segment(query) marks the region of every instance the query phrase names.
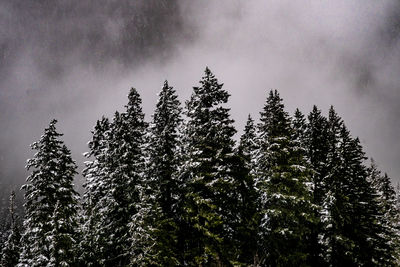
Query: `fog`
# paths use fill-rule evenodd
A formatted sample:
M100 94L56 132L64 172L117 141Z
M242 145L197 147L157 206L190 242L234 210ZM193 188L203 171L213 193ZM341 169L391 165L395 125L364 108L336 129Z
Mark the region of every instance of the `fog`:
M59 1L0 1L0 183L18 185L29 175L24 169L26 159L34 155L28 145L38 139L52 117L59 120L58 128L80 167L83 161L82 153L86 151L91 129L102 115L112 116L114 110L122 110L130 87L137 88L143 99L143 108L149 121L157 99L157 94L166 78L177 91L183 103L190 96L192 87L197 85L205 66L209 66L219 80L231 94L229 105L240 134L249 113L257 120L269 89L278 89L290 114L298 107L307 114L315 104L326 113L331 104L343 118L354 136L359 136L368 156L373 156L382 170L387 172L396 183L400 177L400 144L397 140L399 136L400 96L400 6L397 1L309 1L263 0L185 1L73 1L68 6ZM79 175L76 183L81 183L83 178Z

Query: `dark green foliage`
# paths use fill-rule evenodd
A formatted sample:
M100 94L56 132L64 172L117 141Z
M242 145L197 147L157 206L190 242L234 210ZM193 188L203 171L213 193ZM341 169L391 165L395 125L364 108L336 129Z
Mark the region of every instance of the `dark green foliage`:
M253 263L257 254L257 232L259 223L258 202L257 192L254 186L254 175L253 170L255 166L255 154L257 149L256 130L253 119L249 116L237 150L238 158L237 164L235 164L237 172L237 176L240 177L240 183L238 188L239 192L238 215L239 221L234 236L237 248L237 254L238 262L247 265Z
M150 133L149 144L147 151L149 158L146 170L146 181L143 183L140 208L138 212L134 217L131 230L134 244L132 260L132 264L145 265L172 266L179 264L179 251L177 242L179 213L177 213L177 201L179 189L176 174L178 166L178 159L176 156L178 149L178 128L182 121L180 104L175 91L166 80L159 96L159 98L150 128Z
M399 266L400 194L395 192L387 175L382 175L373 162L368 169L365 165L365 156L358 138L354 139L332 106L326 119L315 105L307 118L296 108L293 118L289 116L277 91L270 91L257 126L250 115L237 147L234 140L236 132L227 105L229 95L207 67L199 85L195 87L185 109L186 121L181 118L182 110L175 90L165 81L149 128L145 121L139 94L134 88L130 89L126 111L116 112L111 122L104 117L96 123L86 156L89 160L83 172L85 179L81 218L77 220L78 198L72 184L76 166L55 128L56 121L52 121L39 141L31 146L38 151L32 159L28 160L28 167L32 172L24 185L26 214L23 234L21 239L14 209L14 194L11 198L10 213L0 220L4 242L0 260L2 266L50 266L392 266Z
M244 131L240 139L239 147L238 148L238 152L245 161L245 166L250 170L252 170L255 166L255 154L258 147L257 142L257 130L255 126L253 118L249 115L245 126Z
M89 158L93 158L93 160L85 162L86 167L83 171L83 174L86 179L84 186L85 190L83 197L83 217L81 220L81 230L83 237L80 246L82 252L80 255L81 264L87 266L98 266L103 257L101 256L104 239L100 228L102 204L101 200L103 200L106 194L108 185L107 180L107 167L106 163L107 141L109 136L110 126L109 120L103 117L102 119L97 122L92 133L92 139L88 144L90 151L84 155Z
M392 266L396 265L396 260L398 260L399 254L399 230L400 214L397 205L396 193L387 174L382 175L374 161L375 160L371 160L371 164L368 170L368 175L370 183L377 193L377 199L379 207L379 215L378 220L381 227L380 232L380 237L375 244L375 248L378 252L376 256L376 262L383 266Z
M312 176L314 185L313 196L313 203L319 206L322 206L326 191L326 181L329 170L327 161L329 149L328 142L328 120L322 115L320 110L314 105L312 110L308 116L308 121L306 124L304 143L308 160L313 171ZM323 232L323 223L320 221L312 230L310 242L310 265L315 266L325 265L326 263L323 256L325 249L324 244L320 242L320 237ZM319 210L316 216L320 218L321 214Z
M70 152L59 138L62 134L57 133L55 128L56 120L52 120L49 126L45 131L40 140L32 145L33 149L38 150L33 159L28 160L27 169L34 169L27 179L27 183L22 187L25 191L25 205L26 213L24 223L25 230L22 239L22 250L20 261L20 266L42 266L52 261L56 262L60 265L72 265L77 262L76 255L76 246L78 237L77 233L78 227L77 221L78 201L77 193L73 189L73 179L76 172L76 165L70 156ZM64 236L63 242L56 242L58 250L63 255L53 254L54 238L54 232ZM56 217L52 216L57 213Z
M293 134L292 138L298 141L299 145L305 147L307 138L306 139L307 131L307 123L305 117L298 108L297 110L296 108L293 118L291 122L293 130Z
M335 111L331 107L329 121L329 138L330 150L328 156L330 170L327 182L327 187L324 209L324 217L325 227L324 231L328 254L327 260L332 266L386 265L379 254L382 246L386 246L381 234L385 231L379 221L381 214L376 190L371 185L367 178L367 169L363 164L365 157L358 139L353 139L348 130L337 115ZM388 247L382 249L387 251Z
M261 115L261 123L259 124L260 144L258 158L257 187L260 193L261 203L261 217L260 234L261 238L260 259L262 265L271 266L288 266L303 265L307 263L309 253L307 245L311 231L317 220L315 213L316 208L312 201L313 184L311 180L311 171L307 165L304 149L300 146L294 130L291 126L291 121L283 106L282 100L276 90L270 92Z
M235 161L233 136L236 132L232 124L233 120L229 117L229 109L223 106L228 100L229 95L222 86L207 67L198 87L194 87L192 97L186 104L186 114L188 119L184 127L183 152L183 164L180 178L184 185L184 198L183 206L185 217L183 229L185 254L184 259L188 265L201 265L218 264L229 265L233 261L231 253L234 253L232 233L238 222L236 214L237 202L239 198L237 189L240 182L236 179L233 167Z
M125 113L120 113L116 112L107 137L105 155L105 164L102 196L97 203L99 207L100 218L96 226L99 232L100 252L101 257L99 259L101 265L108 266L123 266L127 265L130 259L131 247L131 238L129 234L129 225L133 216L137 213L140 202L140 189L144 175L144 149L146 129L147 125L144 121L144 116L141 106L141 99L135 88L132 88L128 96L128 102Z
M9 215L10 213L11 223L10 230L8 233L8 237L3 247L1 256L0 261L0 265L4 267L13 267L17 265L19 260L21 249L20 239L21 237L20 231L18 223L18 218L15 212L15 193L13 190L10 197Z

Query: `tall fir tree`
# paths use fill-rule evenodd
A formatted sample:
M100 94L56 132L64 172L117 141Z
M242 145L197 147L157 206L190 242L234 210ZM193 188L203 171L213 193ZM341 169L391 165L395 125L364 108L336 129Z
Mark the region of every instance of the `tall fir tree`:
M352 138L348 130L341 119L332 107L329 112L328 129L328 142L329 146L328 159L329 172L326 181L326 196L324 200L324 211L322 216L324 223L323 235L326 247L326 259L331 266L365 266L381 265L386 266L379 255L383 251L388 250L381 235L385 231L379 223L380 211L376 192L367 179L367 169L364 165L365 157L364 153L358 139Z
M326 250L326 261L333 266L355 266L357 262L356 244L353 236L351 236L350 227L354 210L351 201L351 180L355 177L348 172L352 168L349 165L348 159L353 161L354 167L357 167L360 175L362 175L362 169L361 162L363 159L363 155L357 154L357 151L350 151L351 145L351 139L349 134L341 119L332 106L329 111L327 141L328 146L327 161L328 173L325 180L326 185L325 196L323 202L324 210L323 208L322 220L324 224L323 233L323 239Z
M396 193L387 174L382 175L373 159L371 159L371 163L368 169L368 175L369 181L377 193L379 207L380 209L379 224L382 226L380 235L382 244L376 244L376 248L378 251L378 255L380 258L379 263L386 266L392 266L396 265L396 261L399 257L399 228L400 214L397 206Z
M186 109L185 113L188 118L184 126L183 135L183 157L180 175L180 179L183 183L184 194L183 199L184 221L181 236L184 236L184 265L208 265L212 264L229 265L234 261L232 253L235 253L233 245L233 232L238 222L237 213L238 188L239 184L233 165L235 161L233 136L236 132L233 126L233 121L230 117L228 108L224 107L228 100L229 95L207 67L205 73L200 82L200 86L193 88L193 93L190 99L186 104Z
M305 148L306 143L306 139L307 123L304 115L297 107L291 121L291 125L293 129L293 134L292 138L296 140L298 140L299 144Z
M177 156L179 144L178 128L182 122L180 102L173 87L169 86L166 80L159 95L159 97L150 127L149 145L147 151L149 158L146 170L146 177L141 194L141 206L133 221L131 230L136 247L140 247L133 254L132 263L139 265L174 266L179 265L180 258L179 256L180 252L177 243L179 214L177 208L177 201L179 189L176 177L179 160Z
M307 152L307 156L314 171L313 180L315 185L314 194L314 202L319 205L321 205L325 194L325 180L328 173L328 164L327 162L329 149L328 134L328 120L322 115L320 110L315 106L314 106L308 117L308 121L307 125L306 130L305 144Z
M51 267L78 265L76 259L76 262L72 264L70 262L71 257L74 257L81 250L74 244L78 238L70 233L77 230L76 218L73 226L68 220L72 217L65 217L65 209L61 205L59 200L55 207L51 220L52 232L46 237L49 241L50 260L46 266ZM71 229L72 226L76 229Z
M367 169L364 164L366 158L361 146L358 138L351 138L350 134L347 128L343 126L341 132L341 139L340 152L341 164L339 168L341 177L347 180L343 182L341 192L348 201L344 202L343 208L339 213L343 219L341 220L343 228L341 230L345 239L351 241L346 244L352 244L351 248L344 252L351 257L342 257L349 265L360 266L372 265L385 266L386 259L382 258L380 254L384 251L388 250L387 244L381 234L385 231L384 227L378 222L381 215L376 190L372 187L367 178ZM334 260L341 264L340 260L341 254ZM338 245L340 251L341 242L339 240ZM353 227L357 224L357 228Z
M254 185L254 173L253 171L256 165L255 158L255 154L257 150L257 133L254 121L250 115L249 115L237 149L238 160L237 169L238 176L241 176L239 188L239 206L237 215L239 219L238 227L235 230L235 243L237 247L237 254L238 262L246 265L250 265L256 261L257 251L257 232L259 223L258 202L258 197L256 189Z
M141 99L136 89L132 88L128 96L128 102L125 112L121 113L116 112L110 128L105 159L105 165L104 194L98 202L100 207L98 230L100 232L101 244L100 250L101 254L99 260L101 265L106 266L124 266L128 264L131 257L132 244L129 228L132 218L137 212L140 205L140 188L143 182L144 174L144 152L145 138L147 125L144 121L144 116L141 106Z
M307 165L304 149L299 145L299 141L294 136L294 131L291 126L291 121L288 115L284 110L284 106L278 92L271 90L261 114L261 121L258 127L259 131L259 138L258 165L256 185L260 193L261 210L260 241L260 264L264 266L290 266L307 264L309 252L307 245L311 231L316 222L315 207L312 202L312 196L313 184L311 180L311 172Z
M0 265L4 267L15 267L18 263L21 250L20 237L21 239L20 228L18 222L18 217L16 213L15 200L15 193L16 192L12 191L10 197L10 202L9 209L10 217L11 221L10 230L8 234L8 237L3 247L0 261Z
M320 110L314 105L312 110L308 116L308 120L306 124L306 129L304 141L308 160L313 170L313 180L314 184L313 197L313 202L322 208L324 201L324 197L327 190L326 185L326 180L329 172L328 161L327 163L329 149L328 134L328 120L322 115ZM311 266L319 266L326 265L324 254L325 248L323 245L322 238L324 226L321 220L319 220L319 223L313 228L310 243L311 250L310 261ZM316 215L319 218L323 217L320 209Z
M105 256L101 256L105 238L100 226L101 221L102 201L105 197L108 187L108 181L106 160L108 145L108 140L110 132L110 121L106 118L102 116L102 120L98 120L92 132L92 140L88 142L89 152L85 153L85 157L92 160L85 162L86 167L82 172L86 180L83 186L85 190L83 196L83 214L81 222L81 231L83 236L80 245L82 252L80 255L80 264L86 266L96 266L100 265L100 260Z
M327 147L326 160L325 162L319 158L319 153L315 155L315 161L317 165L316 171L322 161L325 163L321 168L325 165L328 171L325 177L326 178L320 177L321 181L326 183L321 188L321 200L323 204L323 208L321 216L323 227L321 232L322 238L321 238L323 246L326 248L324 257L326 261L333 265L333 261L338 254L335 250L336 248L333 243L337 240L342 241L344 244L349 241L344 238L342 238L338 231L335 216L340 217L336 214L340 211L341 207L336 207L337 203L345 203L345 200L339 199L345 197L345 195L339 191L342 189L341 183L342 178L339 172L339 167L341 163L339 152L340 138L340 131L343 123L341 119L337 114L333 107L331 106L327 123L326 141ZM317 111L313 112L315 117L318 118ZM320 201L318 197L316 201ZM310 152L310 158L312 155ZM325 187L327 189L323 191Z
M250 170L254 169L255 167L255 154L258 147L257 142L257 131L254 120L249 113L248 118L242 136L241 135L238 150L239 154L242 156L245 161L245 167Z
M22 238L22 252L18 266L44 266L49 263L52 256L51 249L52 241L50 237L55 229L55 223L64 225L59 233L64 235L65 239L58 248L66 257L55 259L63 266L76 264L77 260L76 253L76 241L78 238L77 229L78 195L73 186L73 180L77 168L75 162L72 160L70 152L59 138L63 134L57 133L55 125L57 120L52 120L39 141L33 143L32 148L38 151L33 158L28 160L27 169L34 169L27 179L27 183L22 187L25 191L25 208L24 231ZM57 202L59 207L60 212L55 220L51 219L55 211Z

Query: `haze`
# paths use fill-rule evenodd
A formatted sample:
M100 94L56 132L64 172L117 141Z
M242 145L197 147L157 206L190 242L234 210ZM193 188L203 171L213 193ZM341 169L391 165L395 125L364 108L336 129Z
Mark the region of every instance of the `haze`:
M2 0L0 7L0 184L18 187L25 180L27 173L24 168L26 159L34 155L28 145L38 139L52 117L59 120L58 127L78 164L83 165L82 153L86 151L91 129L102 115L112 116L114 111L123 109L129 88L136 87L143 97L143 107L148 119L153 111L159 91L165 78L176 88L183 102L188 98L201 77L205 66L209 66L231 95L230 102L231 112L240 133L249 112L257 119L269 89L279 89L287 110L292 114L297 106L307 115L314 104L326 112L332 104L351 130L352 134L360 137L368 156L373 156L382 170L387 172L397 184L400 176L400 146L399 139L400 93L400 5L398 1L288 1L284 0L178 1L112 1L76 0L65 3L61 1ZM78 185L83 181L80 174L77 178Z

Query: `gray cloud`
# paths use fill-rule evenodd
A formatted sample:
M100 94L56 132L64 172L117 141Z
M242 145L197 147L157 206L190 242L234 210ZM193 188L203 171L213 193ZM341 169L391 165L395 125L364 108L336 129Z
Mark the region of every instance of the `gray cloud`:
M396 180L400 177L400 146L397 141L400 125L396 123L400 112L399 99L400 70L399 19L400 8L396 1L289 1L285 0L213 1L93 1L87 0L65 5L63 1L2 1L0 8L0 33L0 122L2 126L0 138L0 174L5 179L21 182L26 176L23 166L26 158L32 155L28 145L39 137L43 129L52 117L59 119L59 128L78 162L82 162L81 153L85 151L91 128L102 114L110 115L126 103L126 94L131 86L138 88L144 100L144 109L147 115L151 114L156 101L156 95L165 78L178 90L182 100L187 99L202 74L204 67L208 65L232 95L230 103L238 130L242 129L248 112L257 117L264 103L267 90L274 88L280 90L288 111L293 112L297 106L307 114L315 103L326 112L332 103L354 134L360 137L367 152Z

